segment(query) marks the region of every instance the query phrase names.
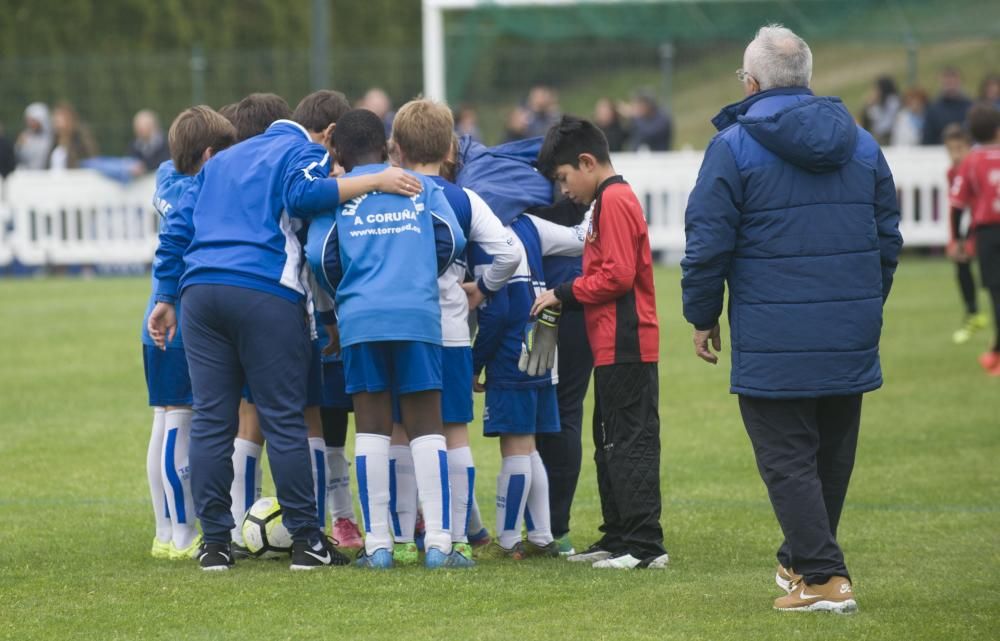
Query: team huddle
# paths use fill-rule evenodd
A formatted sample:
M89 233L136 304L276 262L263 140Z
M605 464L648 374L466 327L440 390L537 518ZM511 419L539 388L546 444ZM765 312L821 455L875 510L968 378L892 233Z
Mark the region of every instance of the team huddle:
M257 93L219 111L195 106L178 115L168 133L171 156L157 171L155 205L162 219L143 336L145 372L154 419L146 466L156 522L153 557L198 560L203 570L226 570L255 551L242 534L243 517L261 495L261 453L265 443L295 571L350 563L345 553L357 550L356 566L380 569L423 561L426 567L472 568L475 555L515 560L561 556L606 568L666 567L660 524L658 384L658 340L650 249L641 207L628 185L613 172L604 135L588 121L566 117L544 137L490 149L455 136L452 112L443 104L417 99L399 109L389 133L374 112L351 108L341 93L321 90L304 98L293 112L281 97ZM601 539L578 554L569 541L569 510L579 473L582 406L592 368L595 372L594 438L603 520ZM496 481L495 537L491 537L475 498L477 475L469 440L474 391L485 393L482 433L498 439L502 462ZM354 468L362 519L359 528L345 447L350 411L356 426Z

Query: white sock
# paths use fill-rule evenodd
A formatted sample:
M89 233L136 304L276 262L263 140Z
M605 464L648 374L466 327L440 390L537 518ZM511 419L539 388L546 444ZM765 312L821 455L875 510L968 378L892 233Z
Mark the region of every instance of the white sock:
M193 412L188 409L166 410L164 422L163 465L162 469L164 491L167 498L171 516L173 544L179 551L190 546L198 535L193 497L191 491L189 459L191 424Z
M453 543L468 543L468 526L475 484L475 470L471 450L468 446L448 450L448 473L451 489L451 530Z
M394 445L389 448L389 465L390 513L394 540L398 543L413 542L417 516L418 492L411 449L409 445Z
M327 476L328 468L326 458L326 450L324 438L311 436L308 440L316 501L316 508L317 524L322 532L326 527L326 513L327 499L326 494L328 485Z
M156 528L155 534L156 540L162 543L169 543L172 538L171 520L168 511L164 488L161 460L163 449L165 426L165 409L161 407L155 407L152 428L147 453L147 474Z
M471 497L472 501L470 508L469 519L467 531L470 533L479 533L484 527L481 516L481 514L477 499L473 490Z
M231 533L232 542L243 545L242 528L242 523L247 511L260 496L262 468L261 463L262 446L246 439L236 438L234 442L234 451L232 460L234 472L234 479L231 491L231 497L232 501L231 510L235 526Z
M525 516L528 532L527 537L530 542L540 546L548 545L554 540L551 530L551 523L549 499L549 484L546 470L538 450L530 454L531 470L531 481L525 511Z
M496 526L499 544L508 550L521 541L521 533L526 502L531 483L531 466L530 457L526 455L503 457L501 469L497 479Z
M452 550L451 521L452 513L447 449L445 436L441 434L433 434L420 437L411 441L410 448L412 455L417 488L425 526L425 551L435 547L446 554L450 554Z
M328 471L327 478L327 508L332 521L342 518L347 518L356 522L350 482L350 464L345 455L345 447L326 447Z
M370 555L380 548L392 550L392 539L389 527L389 455L390 437L373 434L357 433L356 437L355 454L355 467L366 535L365 544L366 553Z

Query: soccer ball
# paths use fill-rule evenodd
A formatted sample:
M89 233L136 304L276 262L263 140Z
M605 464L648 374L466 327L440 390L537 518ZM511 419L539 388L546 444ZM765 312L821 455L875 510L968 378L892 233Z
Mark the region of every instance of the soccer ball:
M247 512L241 528L245 546L251 555L258 558L270 558L287 557L291 550L292 544L291 535L282 523L282 509L275 497L265 497L257 500Z

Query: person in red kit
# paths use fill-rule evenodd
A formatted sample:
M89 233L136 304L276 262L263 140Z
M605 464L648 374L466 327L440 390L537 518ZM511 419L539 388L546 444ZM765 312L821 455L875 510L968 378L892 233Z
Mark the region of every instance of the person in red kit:
M603 515L602 538L584 551L567 558L571 561L590 562L599 569L665 568L668 561L661 528L660 457L660 429L658 411L658 373L659 339L651 256L646 221L637 197L621 176L617 175L611 163L607 141L600 129L587 120L566 116L548 131L539 154L538 169L555 181L566 196L583 205L593 204L593 216L583 255L583 275L546 291L537 297L531 313L535 317L544 307L583 305L588 338L594 357L595 404L593 426L598 483Z
M994 309L995 334L991 348L979 357L979 363L990 376L1000 376L1000 112L990 103L980 103L971 108L968 118L969 131L977 144L962 162L952 183L950 197L952 208L952 233L954 238L960 238L962 216L966 208L972 211L971 232L975 234L982 286L989 291Z

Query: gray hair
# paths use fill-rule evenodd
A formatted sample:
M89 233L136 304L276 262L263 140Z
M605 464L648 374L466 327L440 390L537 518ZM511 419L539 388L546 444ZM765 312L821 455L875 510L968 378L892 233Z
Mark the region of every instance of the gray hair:
M754 39L747 47L744 54L744 70L758 82L762 91L782 87L809 87L812 73L812 53L806 42L789 29L779 24L771 24L760 28Z

